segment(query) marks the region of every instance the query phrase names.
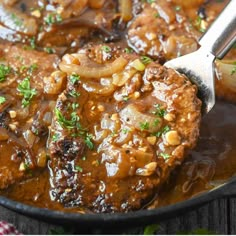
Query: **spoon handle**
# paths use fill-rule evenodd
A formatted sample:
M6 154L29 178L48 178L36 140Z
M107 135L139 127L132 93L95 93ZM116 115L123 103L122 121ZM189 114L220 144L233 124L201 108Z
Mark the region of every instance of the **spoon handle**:
M199 44L213 54L216 58L221 59L222 59L236 41L236 0L231 0L228 4L223 11L214 22L207 31L201 38L199 42Z

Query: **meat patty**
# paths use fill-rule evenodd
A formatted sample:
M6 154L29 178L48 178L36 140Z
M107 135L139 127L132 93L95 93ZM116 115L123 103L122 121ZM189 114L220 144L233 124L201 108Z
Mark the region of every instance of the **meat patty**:
M167 60L196 51L198 47L197 42L199 38L206 30L211 23L223 8L226 3L212 3L208 5L207 3L201 3L204 1L178 1L174 0L170 1L160 0L158 1L150 1L152 2L147 4L145 0L141 5L141 9L131 22L128 28L127 36L129 45L138 53L142 55L147 55L158 59L161 63ZM184 10L188 7L187 11Z
M9 44L0 44L0 96L1 100L0 105L0 160L1 164L0 171L0 189L6 188L10 185L23 178L33 177L33 170L37 167L45 167L46 163L45 148L48 131L48 127L51 123L50 114L50 105L54 107L52 94L48 94L50 90L45 91L50 76L55 70L59 60L57 56L31 50L20 45L16 46ZM49 96L52 101L48 104ZM64 88L58 91L59 94ZM54 82L54 87L56 86Z
M59 69L68 74L68 82L66 90L59 96L55 109L50 134L49 148L50 156L50 179L51 187L50 194L53 200L58 201L68 207L80 207L95 212L125 212L142 208L152 200L162 183L166 181L171 171L183 161L186 151L194 147L199 133L201 103L197 96L197 88L187 78L171 69L165 68L145 57L140 57L134 54L124 53L121 49L106 45L100 45L81 50L76 54L65 55Z

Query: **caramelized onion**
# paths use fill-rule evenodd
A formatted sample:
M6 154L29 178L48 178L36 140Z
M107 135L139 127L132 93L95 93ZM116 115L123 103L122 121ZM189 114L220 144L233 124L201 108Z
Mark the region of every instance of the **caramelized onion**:
M32 36L36 34L37 32L37 24L35 19L24 14L18 11L8 7L2 4L0 4L0 21L1 23L9 28L18 32Z
M138 110L138 108L133 104L129 104L129 105L122 110L121 109L120 115L124 121L125 122L131 125L137 129L138 130L143 131L142 126L141 124L144 123L148 124L148 128L144 130L151 133L156 132L160 129L162 124L162 120L160 118L158 123L155 121L157 121L157 117L150 114L145 114Z
M219 61L221 60L217 60L216 63L218 69L217 71L217 75L223 85L233 91L236 92L236 66L235 61L225 60Z
M79 65L71 64L66 64L63 62L60 63L59 66L61 70L69 74L76 73L82 77L83 78L96 78L107 77L111 76L115 73L119 72L124 68L127 63L127 60L121 56L111 63L104 65L105 66L95 68L95 67L92 68L88 66Z
M132 0L120 0L119 3L120 7L121 19L125 22L127 22L131 20L133 16L132 15Z

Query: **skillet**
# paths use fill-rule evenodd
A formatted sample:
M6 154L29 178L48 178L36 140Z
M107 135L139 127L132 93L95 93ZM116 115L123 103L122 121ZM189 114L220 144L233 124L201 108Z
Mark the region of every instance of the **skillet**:
M50 210L48 209L35 207L18 202L12 200L2 196L0 196L0 205L1 205L9 209L27 216L31 217L47 222L63 225L79 226L82 228L86 228L93 225L93 227L104 228L124 227L128 225L129 227L134 226L132 227L143 225L155 223L159 221L169 219L186 212L194 209L204 204L216 199L236 196L236 175L227 181L223 184L209 191L204 192L187 200L150 210L141 210L132 212L124 213L115 213L87 214L70 213L59 211Z

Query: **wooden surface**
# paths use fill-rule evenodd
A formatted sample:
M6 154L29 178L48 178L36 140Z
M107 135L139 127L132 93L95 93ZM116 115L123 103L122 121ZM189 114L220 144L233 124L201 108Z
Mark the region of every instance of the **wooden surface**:
M183 215L161 222L155 222L158 224L158 228L155 234L169 234L190 233L199 232L199 230L210 231L215 234L236 234L236 198L232 198L228 199L222 199L213 201L208 204L204 205L200 207L196 210L187 212ZM145 228L141 226L137 228L116 231L112 230L102 231L98 229L94 229L91 225L91 228L87 230L81 230L79 224L77 228L61 228L61 226L45 223L13 212L2 207L0 207L0 220L4 220L10 222L14 224L18 230L24 234L48 234L52 233L54 229L57 231L72 234L118 234L142 234L144 229Z

